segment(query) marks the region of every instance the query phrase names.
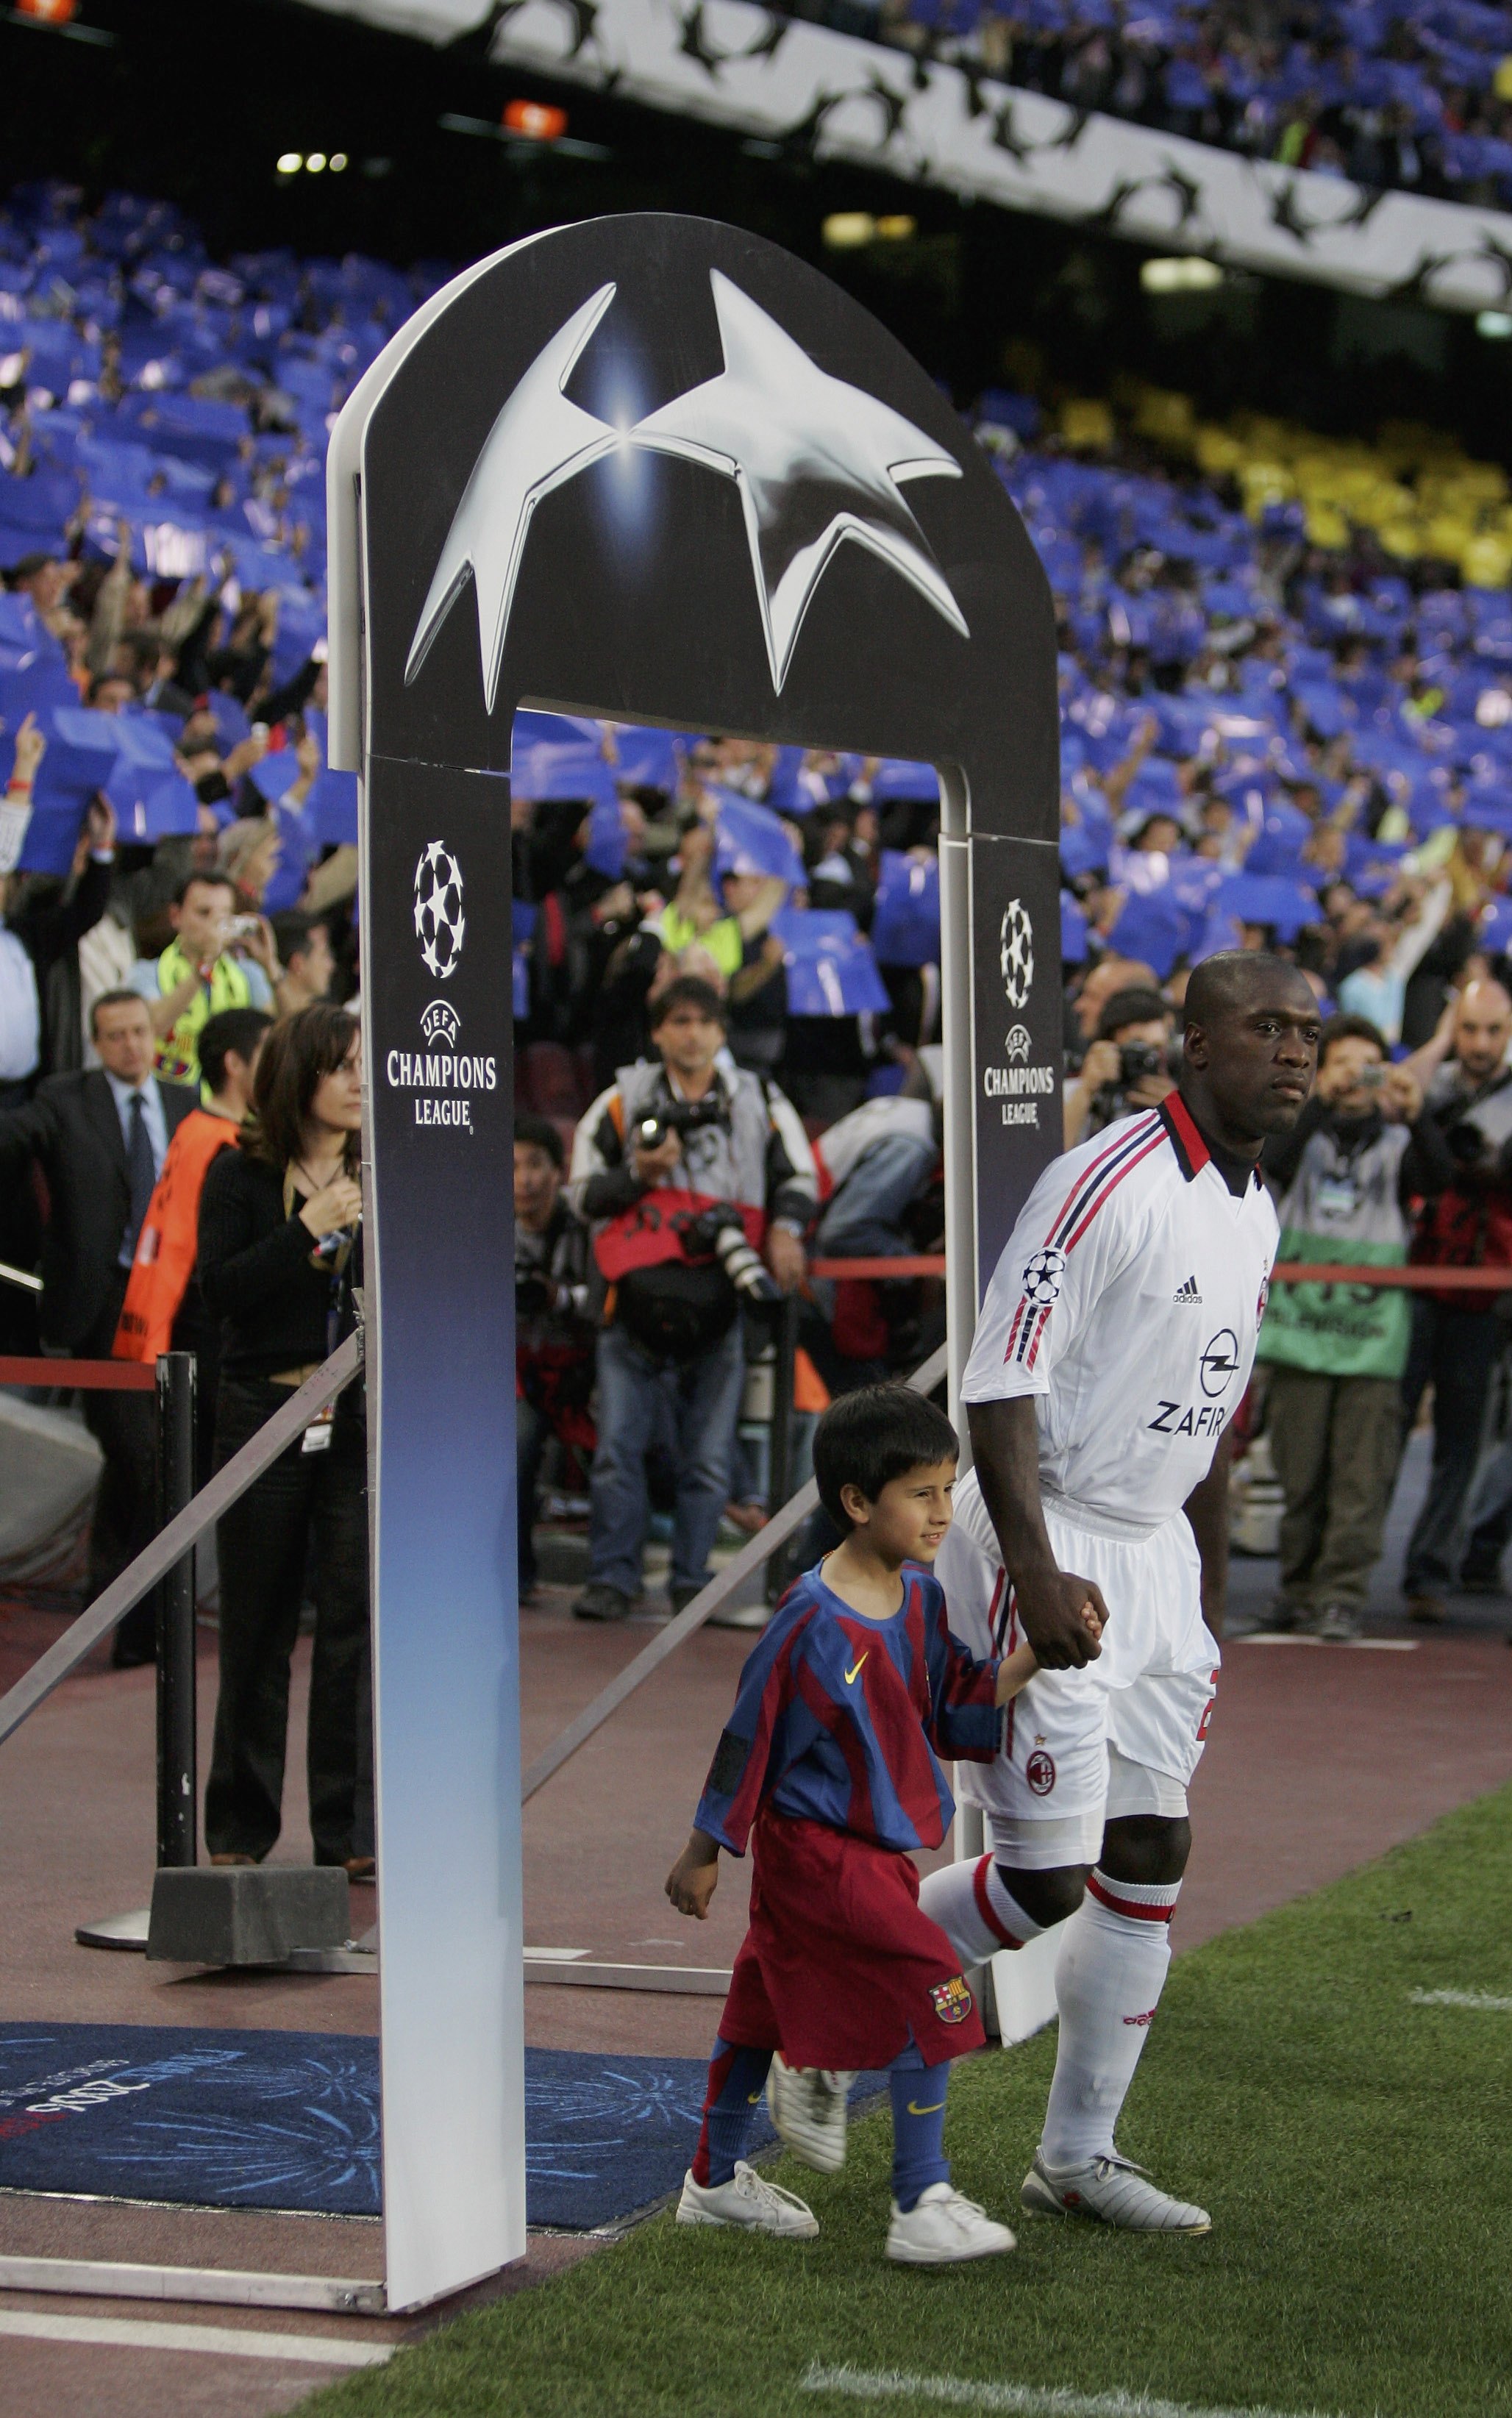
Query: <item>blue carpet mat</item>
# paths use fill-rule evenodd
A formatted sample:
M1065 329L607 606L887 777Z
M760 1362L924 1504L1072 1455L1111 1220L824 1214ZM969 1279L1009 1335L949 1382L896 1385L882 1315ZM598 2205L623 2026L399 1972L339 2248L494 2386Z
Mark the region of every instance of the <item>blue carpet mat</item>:
M198 2030L120 2026L0 2024L0 2189L374 2217L381 2209L378 2041L371 2037L253 2030ZM707 2069L701 2060L526 2049L528 2222L586 2230L629 2214L680 2187L696 2138ZM764 2113L755 2148L773 2139ZM858 2095L882 2080L863 2076Z

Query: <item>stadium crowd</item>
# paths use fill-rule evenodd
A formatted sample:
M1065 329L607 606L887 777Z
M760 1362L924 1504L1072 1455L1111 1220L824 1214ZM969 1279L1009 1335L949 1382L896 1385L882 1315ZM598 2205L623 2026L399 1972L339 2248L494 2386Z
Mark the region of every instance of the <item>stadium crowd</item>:
M202 1355L202 1470L243 1440L324 1353L358 1279L356 783L326 765L323 451L342 397L438 274L268 254L217 266L169 207L35 189L0 219L0 1261L42 1274L42 1295L0 1284L5 1348L151 1357L171 1335ZM1328 1019L1318 1101L1270 1172L1292 1259L1512 1265L1512 516L1505 476L1422 428L1344 445L1256 419L1204 428L1184 398L1128 386L1104 400L984 396L977 427L1040 552L1059 619L1067 1142L1158 1101L1171 1083L1185 979L1215 949L1277 947L1305 972ZM900 1257L941 1247L938 782L930 767L521 713L512 760L520 1481L591 1500L584 1617L622 1618L636 1600L648 1521L667 1514L675 1602L697 1591L722 1517L749 1531L764 1517L764 1473L737 1433L749 1370L783 1299L800 1302L799 1409L920 1360L943 1330L939 1282L816 1279L811 1259ZM1488 1293L1404 1293L1315 1284L1278 1287L1261 1344L1285 1510L1278 1619L1346 1637L1358 1627L1410 1417L1434 1387L1434 1473L1408 1557L1411 1608L1433 1619L1455 1584L1494 1586L1512 1519L1512 1454L1491 1414L1506 1333ZM322 1667L341 1702L311 1754L322 1855L368 1865L361 1446L354 1410L261 1482L224 1581L215 1851L260 1856L277 1831L288 1661L310 1560ZM150 1531L150 1443L127 1397L99 1396L88 1412L106 1458L90 1579L104 1584ZM691 1195L704 1220L657 1264L624 1256L626 1226ZM148 1657L151 1635L125 1628L120 1659ZM521 1584L535 1578L530 1523L521 1523Z
M1512 50L1504 12L1476 0L1283 0L1239 7L1227 0L809 0L786 11L998 78L1015 87L1178 135L1355 183L1501 209L1512 207Z

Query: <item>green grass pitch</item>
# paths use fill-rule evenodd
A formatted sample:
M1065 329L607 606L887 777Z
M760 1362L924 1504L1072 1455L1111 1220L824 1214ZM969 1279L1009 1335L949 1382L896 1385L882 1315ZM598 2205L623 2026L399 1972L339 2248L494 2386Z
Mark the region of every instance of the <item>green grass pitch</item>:
M774 2177L811 2200L823 2229L814 2243L782 2245L653 2220L559 2279L472 2316L300 2407L318 2418L842 2418L857 2402L802 2385L810 2364L1091 2394L1149 2395L1189 2409L1334 2412L1349 2418L1493 2418L1512 2405L1512 2011L1421 2003L1412 1993L1450 1990L1512 1997L1512 1788L1474 1804L1359 1874L1183 1958L1174 1968L1133 2092L1120 2146L1214 2214L1208 2238L1138 2240L1082 2224L1017 2218L1017 2188L1035 2143L1054 2052L1054 2033L955 2069L946 2137L957 2184L1019 2230L1016 2255L958 2270L900 2272L883 2261L890 2128L884 2110L856 2123L845 2172L821 2179L785 2160ZM941 2405L907 2395L877 2405L904 2418Z

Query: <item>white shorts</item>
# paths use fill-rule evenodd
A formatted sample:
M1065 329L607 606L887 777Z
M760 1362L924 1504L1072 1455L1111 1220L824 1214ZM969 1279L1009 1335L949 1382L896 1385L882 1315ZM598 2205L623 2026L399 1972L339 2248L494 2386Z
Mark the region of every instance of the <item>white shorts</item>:
M984 1812L989 1844L1005 1860L1031 1870L1096 1862L1107 1818L1138 1814L1184 1816L1187 1786L1203 1750L1222 1658L1200 1611L1199 1550L1184 1513L1144 1533L1061 1500L1046 1502L1046 1523L1060 1566L1098 1584L1109 1615L1100 1657L1080 1670L1039 1673L1007 1708L1003 1750L993 1764L957 1764L957 1794ZM985 1509L978 1498L948 1534L935 1567L944 1587L952 1629L976 1654L1005 1650L1021 1637Z

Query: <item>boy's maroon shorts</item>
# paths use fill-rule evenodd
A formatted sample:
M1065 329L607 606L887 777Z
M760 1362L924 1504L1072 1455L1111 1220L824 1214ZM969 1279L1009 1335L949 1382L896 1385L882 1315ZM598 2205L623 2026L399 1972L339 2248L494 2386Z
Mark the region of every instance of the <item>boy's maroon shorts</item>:
M735 1965L719 2034L727 2043L776 2049L794 2066L858 2070L883 2068L904 2049L910 2032L927 2066L985 2045L980 2018L947 1937L919 1908L919 1875L910 1857L807 1820L787 1818L765 1808L753 1836L754 1871L749 1928Z

